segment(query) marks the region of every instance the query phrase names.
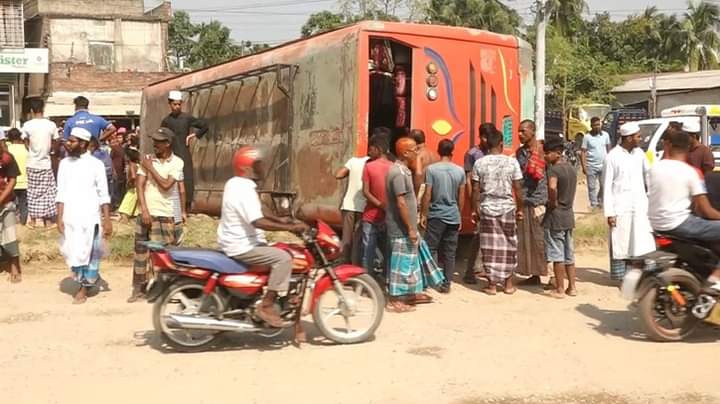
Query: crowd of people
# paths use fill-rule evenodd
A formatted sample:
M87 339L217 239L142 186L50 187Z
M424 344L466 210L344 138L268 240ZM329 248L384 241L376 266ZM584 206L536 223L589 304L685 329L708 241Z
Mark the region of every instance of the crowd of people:
M395 140L389 128L374 128L365 157L353 157L335 173L338 180L348 180L341 206L344 261L362 266L385 286L389 297L387 310L402 313L414 310L417 305L434 301L424 290L431 287L448 294L455 274L459 235L464 226L472 226L471 256L461 279L468 285L484 281L483 293L514 295L516 274L526 286L545 286L550 297L577 296L573 232L577 171L564 159L565 141L560 135L538 140L534 121L524 120L518 127L519 148L508 154L502 133L492 123L481 124L477 143L464 154L464 167L454 163L455 143L448 139L441 140L434 151L427 146L423 130L411 130ZM136 136L89 112L89 101L83 97L75 99L76 113L65 124L61 133L53 122L43 117L43 100L30 102L32 118L19 129L11 129L0 143L0 233L3 259L13 283L22 280L15 227L18 221L30 227L57 227L60 233L60 249L79 286L73 303L86 302L88 289L97 285L104 240L112 234L111 214L116 211L123 220L136 219L131 303L144 299L147 281L148 240L179 246L193 193L191 143L208 131L206 122L182 112L182 92L170 91L168 98L170 112L159 129L149 134L154 153L141 156ZM699 143L700 125L671 125L663 138L666 156L651 168L640 147L640 127L633 122L621 126L619 143L614 148L596 118L592 120L592 130L583 138L581 163L587 179L590 207L604 210L610 230L611 278L620 280L638 257L654 250L653 230L703 240L720 240L720 214L708 200L704 177L715 166L709 148ZM306 225L263 213L255 188L262 153L258 148L244 147L233 156L234 176L224 190L218 242L225 253L241 262L271 266L270 287L257 312L268 324L281 324L273 302L288 285L290 262L288 255L267 245L262 230L302 231ZM720 269L709 278L710 284L720 289ZM471 224L462 220L466 204L472 209Z
M203 136L207 130L205 122L182 112L182 92L171 91L168 98L170 112L163 122L163 127L149 136L153 144L154 154L142 157L139 148L139 129L131 132L89 112L89 100L81 96L74 100L76 111L60 130L53 121L44 117L44 103L42 99L31 99L30 104L30 118L20 129L14 128L1 135L0 190L0 229L3 260L12 282L16 283L22 280L16 231L17 222L31 230L57 228L60 233L60 250L80 287L74 297L74 303L86 302L88 289L96 285L99 279L99 263L104 251L103 240L112 234L111 215L122 221L136 220L133 289L129 302L142 299L146 278L147 250L143 241L155 240L178 245L183 239L183 227L192 195L192 165L189 148L193 139ZM185 135L177 137L173 129Z

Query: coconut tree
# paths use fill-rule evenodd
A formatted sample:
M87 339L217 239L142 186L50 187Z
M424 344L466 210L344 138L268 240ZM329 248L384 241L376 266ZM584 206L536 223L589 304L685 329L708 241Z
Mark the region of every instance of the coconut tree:
M564 36L569 38L575 34L583 20L581 15L585 12L590 11L585 0L547 0L546 7L550 23L557 27L560 33Z
M683 43L682 48L683 54L686 59L687 67L690 71L694 71L710 69L718 66L720 62L719 56L720 42L720 38L716 30L720 23L720 8L716 5L702 1L698 3L690 1L682 23L682 35Z

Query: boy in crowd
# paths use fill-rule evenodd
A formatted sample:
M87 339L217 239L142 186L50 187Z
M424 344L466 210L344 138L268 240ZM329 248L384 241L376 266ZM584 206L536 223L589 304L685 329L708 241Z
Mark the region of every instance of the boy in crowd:
M8 150L15 160L19 168L20 175L17 178L14 190L15 194L15 200L19 222L24 226L27 222L28 215L27 194L27 187L28 185L26 173L26 167L28 156L28 149L22 138L22 133L17 128L13 128L8 131L7 135L9 143L7 145Z
M555 280L555 289L550 292L551 296L557 298L562 298L566 295L571 296L577 296L575 280L576 271L574 256L574 243L573 239L574 219L573 205L576 189L577 178L575 169L565 161L562 155L564 148L563 139L557 136L549 136L544 143L545 160L548 164L547 174L548 180L548 201L546 213L544 220L546 253L547 261L553 264ZM568 288L564 289L564 277L568 278Z

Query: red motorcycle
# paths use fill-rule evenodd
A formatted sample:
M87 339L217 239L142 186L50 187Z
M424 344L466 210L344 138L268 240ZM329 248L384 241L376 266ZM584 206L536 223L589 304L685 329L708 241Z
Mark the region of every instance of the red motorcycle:
M274 337L283 332L284 328L272 328L255 315L255 308L262 296L268 280L269 267L247 266L234 260L217 250L189 248L169 248L150 242L148 246L155 276L147 290L148 302L154 302L153 321L155 330L169 346L182 351L198 351L208 348L223 332L252 333L266 337ZM362 268L350 265L333 266L332 262L341 256L340 240L327 224L319 221L303 237L304 245L277 243L272 246L288 251L293 260L293 269L288 293L278 300L278 310L286 323L285 328L298 326L302 314L312 313L314 322L323 335L334 342L345 344L364 342L371 338L381 322L385 304L383 292L375 280Z

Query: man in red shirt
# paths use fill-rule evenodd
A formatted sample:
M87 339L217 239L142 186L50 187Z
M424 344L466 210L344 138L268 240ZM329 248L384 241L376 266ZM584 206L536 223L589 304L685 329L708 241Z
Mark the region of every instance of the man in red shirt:
M386 259L385 224L386 188L386 177L393 164L386 158L389 147L389 136L384 133L375 132L369 143L368 151L371 161L367 162L363 171L363 194L367 201L362 217L361 228L361 242L362 248L361 265L371 274L378 265L376 261L378 245Z

